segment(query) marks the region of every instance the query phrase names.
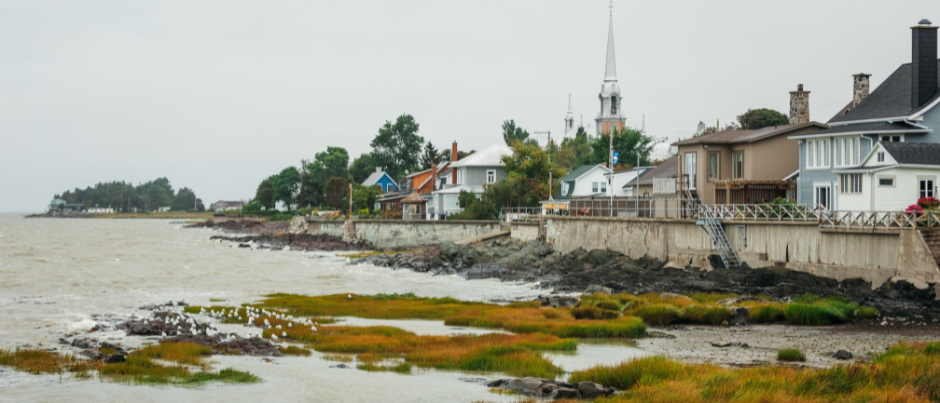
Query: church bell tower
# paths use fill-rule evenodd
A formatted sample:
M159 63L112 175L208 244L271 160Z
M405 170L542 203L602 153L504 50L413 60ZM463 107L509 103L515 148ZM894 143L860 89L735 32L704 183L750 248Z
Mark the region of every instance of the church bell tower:
M600 110L595 120L596 126L597 134L606 133L610 132L612 127L622 130L625 126L626 117L624 116L622 108L622 97L617 77L615 55L614 39L612 17L612 6L611 4L605 72L605 76L599 96L600 106Z

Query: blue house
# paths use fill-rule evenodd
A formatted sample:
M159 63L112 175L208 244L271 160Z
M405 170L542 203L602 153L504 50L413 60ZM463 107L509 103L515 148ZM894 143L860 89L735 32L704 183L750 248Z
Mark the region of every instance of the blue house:
M370 175L362 184L364 186L379 186L384 192L393 192L398 190L399 188L398 184L387 173L383 171L381 167L377 167L375 172Z
M855 210L856 203L839 203L840 195L846 196L846 201L853 195L863 193L869 186L863 184L863 177L871 177L861 168L868 155L879 142L940 143L940 89L938 85L940 66L938 59L937 27L930 25L930 21L924 20L912 28L912 62L900 66L876 89L869 94L869 74L857 74L853 76L854 95L852 101L827 123L828 129L788 138L798 141L800 150L798 178L798 201L802 204L820 204L832 210ZM897 194L899 198L916 200L915 195Z

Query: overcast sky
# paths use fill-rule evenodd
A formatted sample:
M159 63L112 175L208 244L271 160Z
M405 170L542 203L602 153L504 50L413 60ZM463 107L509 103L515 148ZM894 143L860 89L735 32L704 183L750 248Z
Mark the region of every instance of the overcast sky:
M369 142L385 121L407 112L417 118L421 135L441 148L456 140L462 149L480 149L501 140L500 124L508 118L530 131L561 133L570 92L576 116L593 125L604 68L609 9L605 0L458 1L69 1L0 1L0 212L42 211L55 193L104 181L125 180L136 184L166 175L175 187L191 187L206 202L250 198L261 179L333 145L347 148L353 158L369 150ZM910 27L924 17L940 23L937 1L629 1L615 0L613 12L618 72L628 124L638 126L645 114L648 134L671 141L691 135L699 121L728 123L748 108L768 107L788 114L789 93L800 82L810 91L811 119L825 122L851 98L851 73L871 73L874 87L911 56Z

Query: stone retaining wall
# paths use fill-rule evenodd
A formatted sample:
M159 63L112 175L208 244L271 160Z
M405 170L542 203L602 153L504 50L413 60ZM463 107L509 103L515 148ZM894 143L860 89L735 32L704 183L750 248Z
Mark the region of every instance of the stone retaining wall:
M215 214L212 219L213 223L219 223L233 221L237 222L242 221L267 222L269 217L268 216L256 215L230 214Z
M501 226L499 221L469 221L457 220L435 221L368 220L351 220L337 221L308 221L308 233L315 234L321 233L343 237L345 241L360 240L365 240L380 248L403 248L422 245L435 244L454 242L499 231Z

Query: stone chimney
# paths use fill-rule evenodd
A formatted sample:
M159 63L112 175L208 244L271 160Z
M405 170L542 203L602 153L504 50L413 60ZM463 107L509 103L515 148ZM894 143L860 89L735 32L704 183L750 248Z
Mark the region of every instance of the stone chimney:
M455 140L452 144L451 161L451 165L458 160L458 150L457 143ZM456 168L452 167L451 170L451 182L454 186L457 184L457 172Z
M853 75L853 101L850 109L853 109L857 106L869 95L870 89L869 79L871 74L860 73Z
M803 84L798 84L797 91L790 91L790 109L789 124L796 124L805 123L810 121L809 108L809 91L804 91Z
M917 108L922 106L938 92L938 70L937 52L938 40L937 31L938 27L932 26L930 20L922 19L917 26L912 27L912 95L911 102L912 108Z

